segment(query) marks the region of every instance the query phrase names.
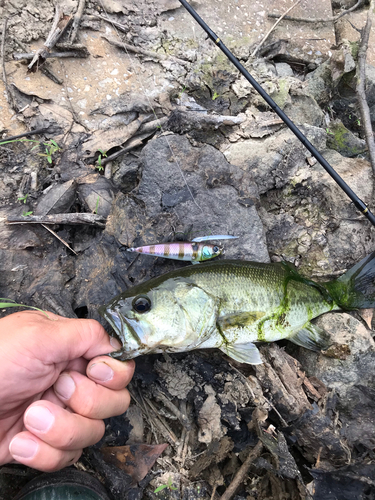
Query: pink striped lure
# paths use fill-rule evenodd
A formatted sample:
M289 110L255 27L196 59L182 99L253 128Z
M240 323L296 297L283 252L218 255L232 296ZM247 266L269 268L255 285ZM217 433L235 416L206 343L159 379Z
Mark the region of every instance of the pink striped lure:
M190 261L194 264L208 260L220 255L223 251L222 246L204 243L209 240L228 239L236 239L237 237L226 235L214 235L195 238L190 242L173 242L149 245L133 248L128 248L127 251L132 252L178 260Z

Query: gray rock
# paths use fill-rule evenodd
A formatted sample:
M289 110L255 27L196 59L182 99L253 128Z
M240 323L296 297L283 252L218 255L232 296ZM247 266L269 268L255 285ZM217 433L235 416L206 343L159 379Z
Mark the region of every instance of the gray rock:
M315 354L300 348L297 356L309 376L316 376L324 382L328 388L336 393L338 398L338 409L340 413L340 419L343 425L341 433L351 444L360 444L372 449L375 441L375 401L373 368L375 360L375 344L370 331L360 322L346 313L325 314L317 320L317 324L330 334L333 344L325 353Z
M323 113L321 109L316 101L313 97L306 95L298 95L296 96L292 96L292 102L285 105L284 110L287 115L297 124L306 125L310 125L316 127L320 127L323 122Z
M332 78L329 60L319 66L316 70L310 73L306 76L307 84L307 88L310 95L316 100L319 105L324 105L329 101L333 87L332 84Z
M225 156L229 162L236 164L250 172L258 187L260 195L272 189L280 189L287 185L294 177L299 169L303 168L307 168L306 158L311 156L301 143L289 129L284 129L268 137L261 141L252 138L231 144L225 151ZM326 134L323 130L316 127L307 126L302 129L309 140L320 150L325 149Z
M227 258L241 258L265 262L269 261L263 227L255 206L257 202L257 191L250 175L239 168L227 162L224 155L211 146L192 147L186 137L173 135L153 140L143 149L141 157L142 177L137 195L145 203L146 213L149 218L159 217L162 212L173 212L184 227L192 226L192 236L200 236L214 234L233 234L241 238L225 245Z
M282 62L278 63L275 63L276 73L277 71L277 76L280 77L294 76L294 74L293 70L289 64Z
M348 129L344 125L340 120L335 120L330 123L327 132L327 145L328 147L337 151L342 155L346 157L354 157L363 152L367 150L366 142L356 136Z

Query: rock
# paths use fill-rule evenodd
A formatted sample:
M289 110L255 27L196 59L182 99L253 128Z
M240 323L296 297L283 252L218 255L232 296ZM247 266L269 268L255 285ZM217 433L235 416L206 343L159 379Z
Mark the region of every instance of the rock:
M279 77L283 77L294 76L294 74L293 70L290 65L286 63L281 62L279 63L275 63L275 66L278 78Z
M311 72L306 75L307 87L309 93L316 101L320 105L327 104L331 96L332 90L333 90L331 69L329 61L326 62L318 66L317 69Z
M306 162L306 158L309 154L300 142L289 129L284 129L261 141L254 139L249 139L232 144L227 147L225 151L225 157L231 162L250 172L256 183L261 195L272 189L279 189L287 185L300 169L307 168ZM315 127L305 126L304 132L309 140L320 150L325 148L326 135L324 130Z
M141 155L142 177L138 190L138 196L145 204L148 218L155 218L161 213L173 212L184 227L191 227L192 237L213 234L232 234L240 237L239 239L225 245L227 258L242 258L265 262L269 261L262 225L255 206L257 202L257 190L250 176L237 167L227 162L224 155L211 146L192 147L186 137L173 135L150 141L143 150ZM143 244L154 242L144 240ZM242 203L245 198L246 203Z
M337 394L337 406L342 424L341 435L352 445L361 445L372 449L375 441L375 409L373 383L374 377L372 368L375 361L375 344L370 331L360 321L345 313L325 314L317 320L317 324L330 334L333 344L325 353L312 353L302 349L298 349L297 357L309 376L315 376L322 380L328 388Z
M341 8L346 10L354 6L357 2L357 0L333 0L332 5L335 8Z
M288 116L294 122L299 125L308 125L316 127L321 127L323 120L323 113L321 109L317 103L314 98L306 95L297 95L292 97L290 104L287 102L283 110Z
M346 157L354 157L363 152L367 150L366 141L361 139L354 135L351 131L346 128L340 120L335 120L329 124L327 131L327 145L328 147L337 151L342 155Z

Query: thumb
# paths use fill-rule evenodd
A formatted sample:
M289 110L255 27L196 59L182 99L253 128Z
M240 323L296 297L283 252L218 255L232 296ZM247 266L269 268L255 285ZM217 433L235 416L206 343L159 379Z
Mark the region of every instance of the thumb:
M120 348L121 344L114 338L110 337L100 323L92 319L75 319L65 318L48 312L48 317L42 313L34 311L25 311L9 315L1 320L10 324L4 326L7 331L14 331L19 343L33 353L35 357L46 363L55 363L72 360L81 357L89 360L96 356L109 353Z

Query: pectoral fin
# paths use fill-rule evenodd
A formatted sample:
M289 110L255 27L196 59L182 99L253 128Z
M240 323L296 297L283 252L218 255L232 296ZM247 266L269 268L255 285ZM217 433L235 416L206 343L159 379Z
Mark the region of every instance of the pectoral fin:
M245 328L264 316L266 312L256 311L254 312L243 312L231 314L224 316L219 317L217 321L218 326L222 332L227 329L235 327Z
M242 363L253 364L262 364L262 359L261 361L259 350L253 343L249 342L249 343L229 345L229 344L220 346L220 350L221 350L230 357L235 360Z
M330 337L326 332L317 326L309 323L304 328L297 332L294 336L287 339L298 345L314 351L319 351L324 350L328 348L331 342Z

